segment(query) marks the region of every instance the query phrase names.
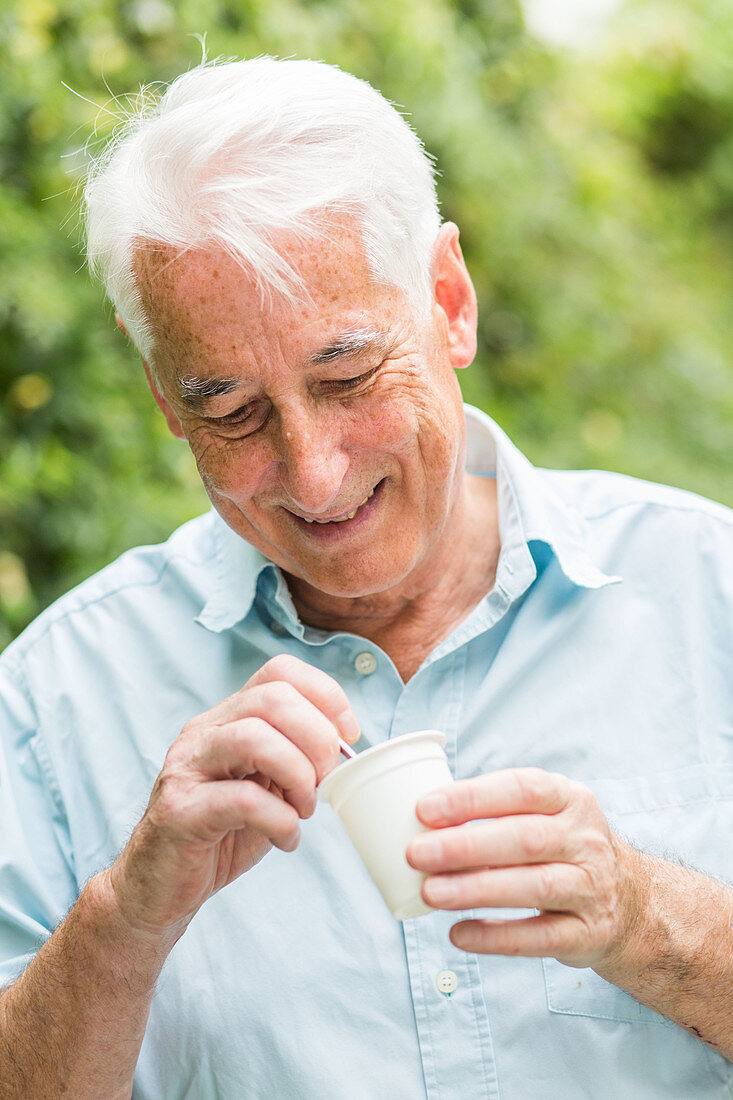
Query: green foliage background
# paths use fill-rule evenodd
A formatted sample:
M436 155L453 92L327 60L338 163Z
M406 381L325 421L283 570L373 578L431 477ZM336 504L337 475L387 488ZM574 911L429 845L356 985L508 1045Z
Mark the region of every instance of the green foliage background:
M112 131L124 94L152 81L167 81L201 58L195 34L206 33L208 56L311 56L333 62L369 80L407 112L440 165L442 213L457 222L482 305L478 364L461 378L468 399L490 411L538 465L609 468L686 487L733 505L733 308L733 6L726 0L627 0L602 48L586 55L550 48L531 39L515 0L150 0L11 0L0 13L0 431L0 649L48 602L131 545L163 539L175 525L208 507L187 450L170 436L147 391L135 354L118 332L99 288L90 284L81 259L74 193L91 133L91 149Z

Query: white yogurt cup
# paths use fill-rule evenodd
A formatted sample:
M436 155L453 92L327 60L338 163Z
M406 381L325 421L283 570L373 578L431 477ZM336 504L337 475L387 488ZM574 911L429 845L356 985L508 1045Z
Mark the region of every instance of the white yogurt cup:
M413 837L428 830L417 818L415 808L420 797L453 781L443 747L446 741L445 734L434 729L407 734L365 750L336 768L323 779L318 788L319 800L329 802L341 819L352 841L395 918L402 920L426 914L434 910L423 901L420 891L426 875L410 867L405 856L406 848Z

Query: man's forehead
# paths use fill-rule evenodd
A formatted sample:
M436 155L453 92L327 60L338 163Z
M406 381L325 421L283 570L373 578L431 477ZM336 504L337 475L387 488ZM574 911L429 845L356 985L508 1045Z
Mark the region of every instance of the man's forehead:
M237 265L223 250L216 248L178 250L168 245L146 242L135 250L133 269L138 288L149 305L173 304L178 300L188 300L209 285L224 281L228 275L235 275L241 283L245 274L241 265Z
M259 293L260 285L254 271L243 257L234 254L216 242L204 243L200 246L180 249L166 243L153 240L139 240L134 250L133 271L138 282L144 282L151 293L186 291L203 281L237 282L242 288L248 284L252 290ZM293 286L294 298L307 298L307 293L299 296L297 286L300 277L307 288L312 278L316 281L341 280L347 272L359 276L368 275L369 267L361 235L352 218L325 215L307 230L292 231L284 230L274 235L271 242L295 275Z
M164 243L152 241L138 241L133 253L133 271L137 283L145 289L155 286L169 286L175 283L181 274L181 261L185 256L190 260L192 254L180 251Z
M294 305L274 299L265 307L251 277L233 258L219 248L203 248L183 253L152 243L139 249L136 267L144 306L152 332L158 369L168 374L182 398L196 406L241 387L258 388L262 379L281 366L299 371L386 354L394 340L396 297L393 290L373 282L353 235L349 247L305 261L299 266L313 296L307 303ZM348 233L340 241L345 247Z

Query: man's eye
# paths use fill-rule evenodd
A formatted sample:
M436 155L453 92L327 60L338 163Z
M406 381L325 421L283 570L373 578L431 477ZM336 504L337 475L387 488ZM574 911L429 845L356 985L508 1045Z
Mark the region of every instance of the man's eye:
M374 367L364 373L352 378L336 380L328 384L334 387L338 390L346 390L356 388L361 384L370 379L377 371L379 367Z
M259 402L246 405L224 416L210 418L212 423L220 427L246 427L248 431L254 431L261 427L267 418L269 407L268 402Z

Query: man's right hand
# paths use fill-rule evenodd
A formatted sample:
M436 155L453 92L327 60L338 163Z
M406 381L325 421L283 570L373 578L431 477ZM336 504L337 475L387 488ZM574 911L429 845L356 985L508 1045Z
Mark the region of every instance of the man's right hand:
M290 655L280 655L267 662L239 691L205 713L188 721L168 752L145 813L120 856L105 875L121 917L133 932L176 942L195 913L208 898L257 863L274 845L284 851L294 850L300 839L299 819L311 817L316 805L316 785L339 763L339 736L352 743L360 737L358 724L345 692L332 677Z

